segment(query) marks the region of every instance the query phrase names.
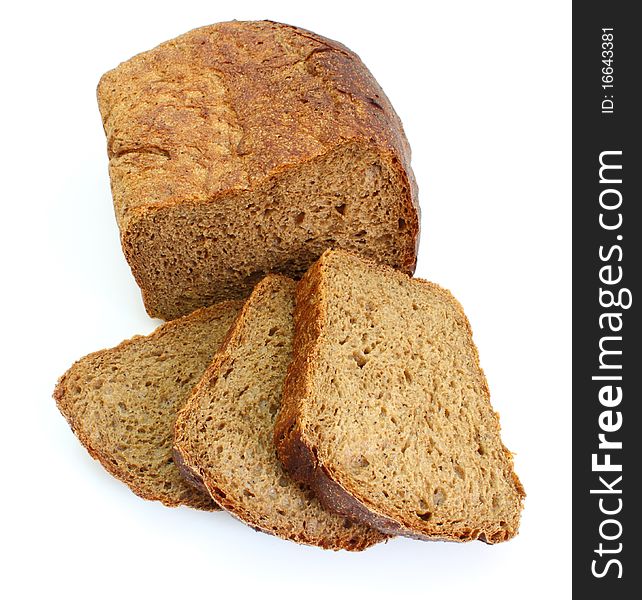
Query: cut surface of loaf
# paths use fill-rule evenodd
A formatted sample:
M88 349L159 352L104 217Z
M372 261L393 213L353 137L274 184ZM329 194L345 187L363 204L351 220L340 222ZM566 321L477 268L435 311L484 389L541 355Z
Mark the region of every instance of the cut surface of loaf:
M242 302L230 301L196 311L190 315L162 325L148 336L137 336L113 348L93 353L77 361L59 380L54 393L58 407L83 445L110 473L128 485L134 493L145 499L158 500L169 506L185 505L206 510L218 509L208 494L186 483L173 461L172 450L174 424L178 410L211 361L241 307Z
M153 316L171 319L222 299L246 297L265 274L275 272L299 278L327 247L341 247L412 273L415 265L419 228L417 189L410 166L410 150L399 119L383 91L357 55L339 43L295 27L267 21L221 23L197 29L136 56L103 75L98 87L98 102L107 139L112 194L124 252L141 290L147 311Z
M284 471L277 460L273 441L274 423L280 406L283 383L290 358L293 330L294 282L282 276L270 275L258 284L245 305L228 338L181 411L176 423L175 448L178 463L204 484L218 504L246 523L256 529L302 543L334 549L360 550L386 538L379 532L326 511L308 487L294 482Z
M491 407L486 379L481 369L468 320L453 295L438 286L368 262L342 252L326 252L298 285L295 317L296 329L292 361L285 385L283 404L274 433L279 457L295 479L311 484L326 506L387 532L422 538L463 541L477 539L492 543L509 539L517 533L524 491L513 470L512 456L502 444L498 417Z

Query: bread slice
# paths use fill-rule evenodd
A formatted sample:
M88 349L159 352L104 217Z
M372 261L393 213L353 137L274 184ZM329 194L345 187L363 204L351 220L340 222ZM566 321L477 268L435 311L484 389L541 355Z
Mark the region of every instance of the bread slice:
M293 330L294 282L282 276L271 275L259 283L245 305L228 338L181 411L176 423L175 442L178 463L202 481L216 502L240 519L256 529L302 543L333 549L361 550L385 538L381 533L362 525L356 524L323 509L309 488L296 483L288 477L277 460L273 440L273 425L280 406L283 383L290 358Z
M168 506L184 505L207 510L219 509L207 494L196 489L182 478L172 459L173 427L178 409L209 364L241 307L241 302L225 302L162 325L149 336L137 336L113 348L93 353L77 361L59 380L54 393L58 407L83 445L110 473L128 485L134 493L145 499L158 500Z
M103 76L98 87L98 102L107 139L111 185L123 248L150 315L170 319L223 299L245 298L265 274L275 272L299 278L327 247L338 246L410 272L414 270L419 227L416 184L410 166L410 150L400 121L388 99L359 57L341 44L295 27L266 21L246 22L234 21L196 29L125 62Z
M513 470L512 457L500 440L499 421L490 404L489 393L468 322L458 301L447 291L438 286L368 262L342 252L326 252L298 284L293 357L285 385L283 406L274 432L279 458L295 478L312 486L327 507L387 532L422 538L464 541L478 539L491 543L509 539L517 533L524 491Z

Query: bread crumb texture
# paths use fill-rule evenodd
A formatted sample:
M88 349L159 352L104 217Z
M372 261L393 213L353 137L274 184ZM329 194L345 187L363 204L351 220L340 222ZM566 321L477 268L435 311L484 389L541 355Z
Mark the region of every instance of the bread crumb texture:
M214 510L218 508L207 494L189 485L182 477L172 458L173 430L178 410L211 361L213 356L222 343L241 306L239 301L224 303L197 311L190 315L161 326L149 336L138 336L124 342L114 348L93 353L79 360L60 378L54 393L58 407L83 445L113 475L128 485L133 492L145 499L158 500L169 506L185 505L206 510Z
M285 387L284 406L274 433L280 458L298 480L311 484L327 506L377 527L382 531L422 538L464 541L478 539L491 543L507 540L517 534L524 492L513 470L512 455L501 442L498 416L491 407L488 388L468 321L458 301L445 289L341 252L327 252L298 285L294 356Z
M272 275L260 282L247 302L228 339L181 412L176 425L175 447L185 465L201 480L217 502L234 515L256 529L302 543L333 549L361 550L388 537L375 530L325 510L308 486L293 481L278 462L273 441L274 422L280 409L283 384L291 353L293 330L294 282L282 276Z

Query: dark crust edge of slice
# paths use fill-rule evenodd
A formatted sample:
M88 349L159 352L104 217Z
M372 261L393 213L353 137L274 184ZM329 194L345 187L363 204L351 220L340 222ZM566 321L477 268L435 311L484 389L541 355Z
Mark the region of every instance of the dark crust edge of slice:
M453 528L449 531L435 529L419 531L400 520L377 512L374 507L340 484L330 468L319 460L317 449L307 438L298 421L300 407L299 400L307 396L313 366L319 362L317 341L321 332L324 319L324 304L321 300L321 272L324 256L330 252L351 255L343 250L329 250L309 270L297 286L297 299L295 311L295 334L292 360L285 383L282 408L275 427L275 443L278 458L294 479L310 486L326 508L344 516L364 523L389 535L398 535L426 541L447 541L464 542L478 540L491 544L507 541L518 533L518 528L511 530L500 528L490 531L469 527ZM460 304L449 291L423 279L412 280L447 294L460 314L472 340L472 331L468 320ZM360 257L355 257L382 273L395 273L407 277L391 268ZM518 497L522 503L526 493L513 468L512 477ZM476 348L473 347L477 366L482 374L487 399L490 405L490 396ZM507 459L512 468L512 454L502 445Z
M179 412L175 426L175 436L173 450L174 461L184 478L198 489L205 490L219 506L226 510L230 515L256 531L268 534L285 540L330 550L362 551L382 541L387 542L389 536L374 527L368 537L354 539L352 543L335 544L323 538L313 539L305 536L295 537L285 532L258 526L251 515L229 500L223 491L217 487L216 482L208 480L198 465L198 461L192 455L190 447L180 442L180 433L190 413L197 408L195 400L197 391L207 385L213 374L218 371L226 358L228 347L239 339L240 331L249 309L248 305L255 292L261 292L266 283L275 279L282 279L294 284L292 279L282 275L270 274L259 282L236 318L219 350L198 384ZM353 520L357 524L362 525L361 521Z
M73 414L67 409L66 396L66 387L68 378L77 365L88 359L108 354L116 350L121 350L144 339L155 338L172 329L179 327L185 322L198 319L201 315L214 309L221 311L232 309L240 310L242 301L225 301L212 306L199 309L185 316L165 323L156 328L153 332L145 336L137 335L122 342L114 347L93 352L77 360L58 380L52 396L59 410L74 434L93 459L99 462L108 473L123 483L137 496L145 500L161 502L165 506L172 508L181 506L185 506L206 511L218 511L222 509L211 498L206 496L192 501L187 498L178 502L162 493L152 494L139 485L129 472L114 465L107 453L92 445L88 437L76 423Z

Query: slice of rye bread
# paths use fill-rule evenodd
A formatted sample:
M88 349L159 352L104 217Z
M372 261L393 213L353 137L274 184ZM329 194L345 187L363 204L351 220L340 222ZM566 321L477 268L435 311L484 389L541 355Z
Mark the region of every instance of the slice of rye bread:
M274 433L279 457L294 478L311 485L326 507L387 532L420 538L465 541L477 539L491 543L507 540L517 534L524 491L513 469L512 455L501 443L498 415L492 411L487 384L472 337L470 325L459 303L448 291L436 285L360 259L343 252L329 251L310 269L297 288L293 358L285 384L283 404Z
M219 509L207 493L188 484L173 463L172 451L174 423L178 410L211 361L242 306L242 302L224 302L162 325L149 336L137 336L113 348L93 353L77 361L59 380L54 393L58 407L83 445L111 474L128 485L134 493L145 499L158 500L168 506L187 505L198 509L213 510Z
M357 55L341 44L297 27L266 21L235 21L198 28L132 58L101 77L97 97L107 139L111 187L123 248L150 315L171 319L221 300L247 297L264 275L274 272L299 278L326 248L337 246L413 273L419 232L417 188L410 165L410 149L400 121L386 95Z
M324 510L309 487L294 482L284 471L277 459L273 442L273 426L280 405L284 379L291 356L295 282L283 276L269 275L257 285L232 329L226 342L185 404L176 422L175 439L176 463L190 471L192 477L201 480L217 503L241 520L256 529L298 542L333 549L361 550L387 537L377 531Z

